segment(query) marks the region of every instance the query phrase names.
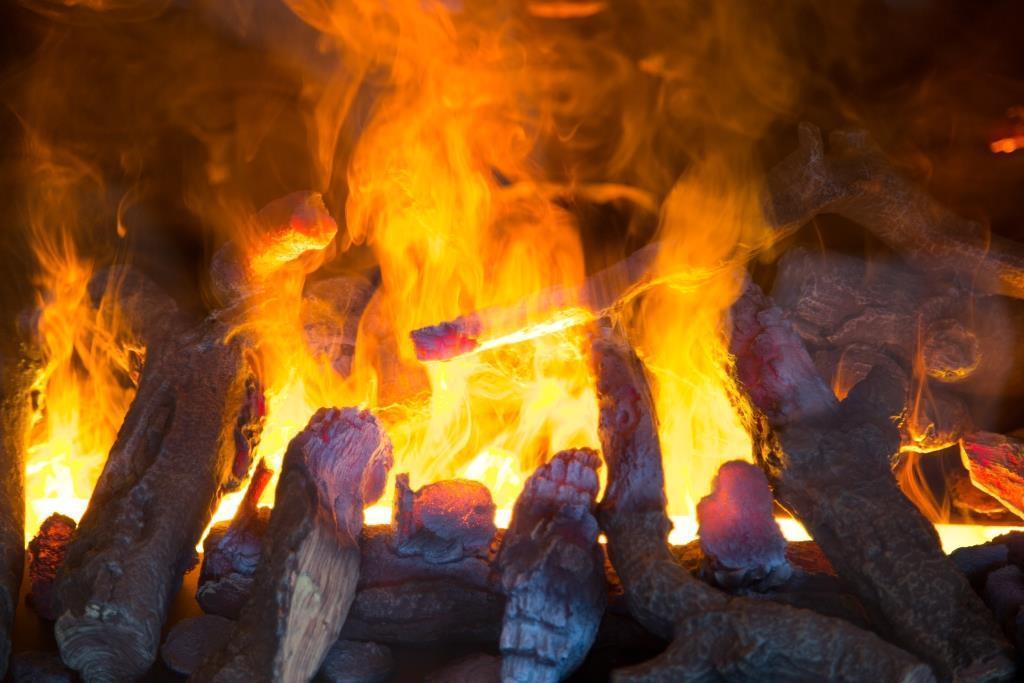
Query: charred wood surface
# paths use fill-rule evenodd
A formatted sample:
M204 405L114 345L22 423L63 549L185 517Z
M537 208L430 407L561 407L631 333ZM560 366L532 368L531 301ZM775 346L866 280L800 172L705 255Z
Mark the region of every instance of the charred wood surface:
M516 503L511 523L504 537L496 562L507 598L500 642L502 656L501 677L503 681L522 683L556 683L566 677L582 663L595 639L607 599L603 554L597 540L599 529L593 512L599 487L597 472L601 462L597 453L589 449L562 451L530 477Z
M494 520L496 509L489 489L481 483L468 480L448 480L429 484L414 492L409 486L407 473L397 476L393 510L394 550L399 556L422 556L425 561L436 564L457 561L473 556L485 557L496 532Z
M38 533L28 545L30 588L25 601L42 619L53 621L59 616L58 605L54 591L57 574L63 563L73 533L77 526L74 520L62 514L53 513L41 525Z
M376 288L368 279L358 276L343 276L318 281L307 286L302 302L300 314L303 332L311 353L316 359L324 362L342 377L348 377L351 371L360 320L365 309Z
M1010 436L984 432L976 432L964 436L960 443L962 461L974 485L998 500L1019 517L1024 518L1024 441Z
M729 596L695 579L674 558L667 543L669 524L665 509L664 479L653 404L643 367L624 339L610 328L598 328L591 340L600 406L600 436L609 471L607 489L600 508L602 525L608 537L608 553L624 588L631 613L642 625L672 642L663 655L640 665L615 673L616 681L738 680L767 680L932 681L931 671L907 653L846 622L767 601Z
M361 556L359 544L363 506L380 498L392 461L391 445L376 419L370 413L351 409L321 409L287 448L275 497L277 503L270 517L253 593L225 647L209 656L192 678L198 682L308 681L320 667L323 659L340 634L356 592Z
M995 680L1011 676L1014 670L1007 644L963 575L942 552L935 528L899 490L890 468L890 459L900 443L892 417L902 409L904 396L899 382L877 367L840 404L816 370L801 341L783 315L752 283L734 306L732 346L739 382L765 419L755 437L758 458L773 484L777 499L798 516L834 566L895 641L930 663L941 680Z
M148 358L138 390L70 546L58 577L57 590L61 612L54 629L64 660L89 680L129 679L143 675L154 662L168 605L194 558L194 547L210 518L225 487L240 470L243 476L262 422L262 412L252 407L263 400L256 369L243 337L229 335L229 327L213 318L182 336L160 356Z

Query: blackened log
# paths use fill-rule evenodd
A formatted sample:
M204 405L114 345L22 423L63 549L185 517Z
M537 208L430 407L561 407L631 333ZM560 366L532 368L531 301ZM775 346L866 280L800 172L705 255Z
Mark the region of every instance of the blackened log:
M396 477L396 488L393 508L394 552L401 556L421 556L429 563L455 562L474 555L485 557L496 532L494 520L496 508L489 490L481 483L469 480L448 480L429 484L416 491L411 490L407 473Z
M980 224L957 216L896 170L863 131L838 131L830 134L827 155L819 129L805 122L798 129L799 148L768 173L764 203L766 216L770 223L784 230L799 227L820 213L834 213L860 224L925 272L961 274L980 291L1024 298L1024 246L992 235Z
M504 537L495 563L502 576L502 587L507 597L500 640L502 680L524 683L556 683L566 677L582 663L595 639L607 599L604 569L604 557L597 540L599 529L593 512L599 487L597 472L601 460L591 448L561 451L531 475L515 504L511 523Z
M986 578L983 594L986 603L992 610L1007 636L1020 648L1024 634L1024 571L1015 565L1008 565L990 573Z
M838 619L761 600L729 596L695 579L674 558L666 541L670 525L666 512L662 462L653 403L643 366L622 336L603 326L594 331L592 348L600 407L599 428L604 456L609 468L607 490L600 506L600 518L608 539L608 554L622 583L632 616L655 634L673 641L666 653L644 664L616 672L615 681L733 680L788 680L911 681L933 680L928 667L873 634ZM798 403L801 393L795 386L792 394L781 398L780 407Z
M90 299L102 321L104 329L113 330L118 334L118 341L124 346L134 346L142 351L159 353L161 345L167 342L188 323L187 317L182 313L174 299L142 273L133 267L125 265L119 265L100 270L89 280L88 289Z
M736 358L736 373L742 387L765 420L755 433L756 455L773 484L776 498L800 519L837 570L896 642L930 663L941 680L995 680L1011 676L1015 668L1007 646L986 609L968 583L942 551L934 527L899 490L889 464L900 442L892 416L901 410L904 399L899 382L876 367L840 404L817 372L798 335L757 286L751 283L734 306L731 349Z
M161 628L170 602L194 556L194 549L222 494L239 470L244 474L264 416L254 407L263 401L256 364L249 350L250 342L213 317L195 329L181 335L160 354L147 358L140 385L70 546L58 577L57 591L62 612L54 628L63 660L89 680L131 679L143 675L155 661Z
M211 614L206 614L184 619L174 625L160 649L161 659L168 668L181 675L190 675L200 666L205 657L223 647L232 633L234 625L232 621L224 617Z
M292 440L285 454L254 589L226 646L206 659L192 678L196 681L303 681L311 679L340 633L355 595L361 557L359 541L364 506L380 498L392 463L391 445L376 419L368 412L348 408L318 410L305 429Z
M54 583L65 556L74 531L77 525L73 519L59 513L54 513L44 520L37 534L28 545L30 587L25 601L43 620L54 621L59 615L58 606L54 590Z
M261 458L254 471L247 490L231 522L216 525L212 528L203 543L203 556L197 588L196 600L204 612L234 619L238 618L242 607L251 594L257 568L260 560L262 544L271 511L269 507L259 508L258 503L273 474Z
M713 584L727 588L767 588L784 584L792 575L792 568L785 557L786 541L774 518L774 501L765 476L757 466L747 462L736 460L722 463L712 483L712 491L697 504L697 511L699 543L704 556L702 570Z
M338 640L329 650L315 679L317 683L383 683L391 679L395 666L395 659L389 647L375 643L344 640Z
M79 680L74 671L65 666L56 652L28 651L14 654L11 659L9 680L13 683L74 683Z
M998 500L1020 518L1024 518L1024 441L1013 437L987 432L976 432L964 436L960 443L962 461L974 485Z
M366 278L359 276L343 276L318 281L307 286L302 302L300 314L305 339L314 358L323 361L342 377L348 377L351 371L360 319L376 287Z
M426 679L427 683L499 683L501 679L501 658L485 654L475 654L458 660L429 675Z
M35 335L28 333L32 323L25 318L14 321L17 332L7 331L0 345L0 678L6 673L10 647L10 640L24 569L25 521L24 470L33 407L32 387L41 366L41 360L29 340Z

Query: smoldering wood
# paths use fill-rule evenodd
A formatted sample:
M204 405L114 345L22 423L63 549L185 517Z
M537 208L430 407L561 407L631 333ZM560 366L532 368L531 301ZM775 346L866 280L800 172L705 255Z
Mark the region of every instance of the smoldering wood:
M57 588L61 612L54 629L63 659L87 679L132 678L143 675L155 661L160 632L170 602L194 556L194 548L239 463L251 450L264 418L252 405L263 401L255 362L246 337L231 334L230 326L213 317L174 340L160 354L148 356L138 389L59 572Z
M42 364L35 333L35 320L28 314L5 323L3 338L0 342L0 678L5 673L10 652L10 639L24 570L25 520L24 468L33 409L32 388Z
M393 508L394 552L401 556L422 556L428 563L442 563L460 560L473 555L485 557L496 532L494 520L496 508L489 489L479 482L468 480L447 480L429 484L416 491L410 489L408 473L397 476Z
M307 286L302 301L300 313L304 336L311 353L317 359L323 361L342 377L348 377L351 371L360 319L376 287L370 280L358 275L352 275L320 280Z
M877 367L840 404L819 375L801 341L781 311L751 282L733 308L732 353L736 356L736 374L741 386L764 419L754 428L755 454L774 486L776 498L801 520L838 572L895 641L929 662L940 679L993 680L1011 676L1015 668L1006 642L968 582L943 553L934 527L899 490L889 464L900 442L892 417L904 407L902 385Z
M792 575L792 569L785 556L786 541L774 518L774 501L764 473L754 464L736 460L723 463L712 482L712 491L697 504L698 536L704 559L702 570L713 584L728 588L750 587L765 588L784 584Z
M181 675L190 675L199 667L205 657L223 647L231 635L234 624L230 619L214 614L204 614L199 616L182 619L171 628L160 650L161 659L168 668Z
M57 574L63 562L74 531L77 525L73 519L59 513L54 513L44 520L37 534L28 545L30 587L25 601L43 620L54 621L59 615L57 601L54 591Z
M829 135L827 152L819 128L803 122L798 129L798 148L768 173L763 203L767 220L782 231L797 228L823 212L838 214L864 227L924 272L961 275L981 292L1024 298L1024 246L991 234L979 223L959 217L895 169L864 131L836 131Z
M600 505L600 518L608 539L608 553L623 586L631 614L654 633L672 641L665 653L643 664L615 672L614 680L709 680L727 676L730 680L762 680L796 675L808 679L933 681L931 671L908 653L844 621L762 600L729 596L697 580L675 560L666 541L670 525L665 510L664 478L653 403L642 364L621 335L604 325L593 332L592 349L600 408L599 432L609 472L606 493ZM792 395L780 397L787 407L801 402L801 392L795 386Z
M511 523L504 536L496 561L506 599L500 642L502 680L526 683L556 683L566 677L582 663L595 639L607 599L604 568L604 555L598 544L599 527L593 513L599 486L597 471L601 464L598 454L590 449L570 449L557 454L529 478L516 502Z
M599 316L629 296L630 292L641 291L653 278L653 266L660 248L660 243L654 242L643 247L624 259L586 278L578 285L552 288L538 292L524 300L507 305L481 309L455 319L414 330L411 334L417 357L421 360L446 360L472 351L480 346L532 326L555 323L570 309L590 312L588 318L577 320L579 324Z
M348 408L318 410L305 429L290 442L284 460L253 591L225 647L209 656L192 678L196 681L247 681L308 680L315 674L332 644L337 640L355 596L361 557L359 543L363 508L380 498L392 463L391 445L376 419L369 412Z
M395 657L389 648L378 643L338 640L329 650L315 679L319 683L383 683L391 679L395 666Z
M962 461L974 485L997 499L1017 516L1024 518L1024 441L1015 437L987 432L975 432L964 436L960 443Z
M270 508L259 508L258 503L273 474L261 458L254 471L246 492L231 522L216 524L210 531L203 543L203 555L196 595L196 600L204 612L234 619L238 618L242 607L250 596L261 555L261 547L270 515Z

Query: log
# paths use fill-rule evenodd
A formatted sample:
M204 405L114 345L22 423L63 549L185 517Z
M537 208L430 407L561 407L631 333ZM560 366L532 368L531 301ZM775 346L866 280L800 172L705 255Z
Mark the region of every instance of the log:
M360 276L343 276L318 281L308 286L303 297L300 315L305 339L313 356L328 365L341 377L346 378L351 372L360 319L376 287L370 280Z
M53 513L41 525L39 531L28 546L30 587L25 601L43 620L54 621L59 615L58 606L54 590L54 586L58 571L63 563L72 535L77 525L73 519L59 513Z
M607 327L600 327L593 333L592 348L600 407L599 431L608 471L608 484L598 512L608 539L608 553L623 586L631 614L650 631L673 642L665 653L643 664L615 672L614 681L689 680L792 680L923 681L934 680L927 666L872 634L845 622L803 610L756 599L729 596L697 580L675 561L666 540L670 526L665 510L664 477L654 408L643 367L622 335ZM799 390L794 395L779 397L787 407L799 399Z
M1024 572L1017 566L1011 564L991 572L986 578L983 594L985 602L992 610L997 620L1010 640L1019 647L1024 641Z
M1013 437L987 432L975 432L964 436L960 443L962 461L974 485L998 500L1020 518L1024 518L1024 441Z
M9 680L13 683L74 683L78 680L73 671L65 666L56 652L28 651L12 655Z
M784 584L792 577L792 568L785 557L786 541L774 518L774 501L764 473L755 465L743 461L736 460L723 463L712 483L712 491L699 502L696 508L700 548L703 552L702 573L715 585L727 588L743 588L764 589Z
M863 131L835 131L829 137L829 149L827 155L820 131L805 122L798 127L798 149L768 172L763 203L766 219L780 231L787 231L800 227L819 214L832 213L842 216L866 228L923 272L960 275L978 291L1024 299L1024 246L992 235L981 224L959 217L893 168L882 152Z
M475 654L458 660L429 675L426 679L428 683L499 683L501 679L501 658L485 654Z
M232 621L224 617L211 614L205 614L184 619L174 624L160 650L161 659L167 667L176 673L187 676L193 673L207 656L225 646L232 633L234 625Z
M735 357L738 382L765 420L755 426L755 454L773 485L776 498L801 520L842 578L849 584L892 639L929 663L940 680L994 680L1011 676L1015 668L1006 642L969 584L942 552L935 528L900 491L889 466L900 440L891 416L901 410L904 398L898 381L877 367L840 404L817 372L798 335L757 286L751 282L733 307L731 350Z
M660 248L660 243L651 243L611 266L588 277L576 286L552 288L538 292L524 300L510 305L482 309L452 320L414 330L411 334L417 357L421 360L445 360L477 350L494 347L549 333L555 330L592 321L652 283L654 274L652 268Z
M391 445L376 419L369 412L350 409L320 409L301 433L292 440L285 454L254 589L226 646L208 657L192 678L196 681L306 681L316 673L332 644L338 639L355 595L361 556L359 544L363 507L380 498L392 463Z
M41 361L34 349L29 331L31 323L23 316L16 331L6 330L0 343L0 678L5 674L10 653L10 638L24 570L25 520L24 469L33 408L32 387L41 366Z
M250 596L261 555L261 547L270 515L270 508L259 508L258 503L273 474L261 458L254 471L248 488L233 519L228 523L215 525L205 539L203 546L204 551L196 595L196 600L204 612L234 619L238 618L242 607Z
M467 480L449 480L429 484L414 492L409 486L408 473L397 476L394 503L394 552L401 557L420 556L428 563L442 563L461 560L473 556L485 557L496 532L494 520L496 508L489 490L479 482Z
M164 353L147 358L140 385L67 553L56 583L61 612L54 629L63 659L87 680L131 679L143 675L155 661L160 632L170 602L194 556L194 548L229 482L247 469L249 456L262 424L262 393L249 341L215 318L173 340Z
M527 481L514 507L512 519L496 559L496 567L501 573L502 587L507 597L500 640L502 680L526 683L556 683L569 675L582 663L595 639L607 599L604 569L604 557L597 540L599 530L593 511L599 487L597 470L600 466L600 457L592 449L573 449L560 452L548 463L541 466Z
M391 679L395 666L395 659L390 649L377 643L339 640L330 648L316 677L317 683L384 683Z

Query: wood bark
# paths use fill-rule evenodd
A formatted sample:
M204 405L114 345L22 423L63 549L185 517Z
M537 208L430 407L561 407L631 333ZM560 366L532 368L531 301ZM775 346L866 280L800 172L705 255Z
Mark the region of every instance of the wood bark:
M643 367L625 340L609 327L595 329L592 346L600 408L600 439L609 471L606 492L600 506L600 518L608 539L608 554L623 586L631 613L643 626L672 642L664 654L649 662L616 672L615 681L731 680L742 681L776 680L927 681L934 679L927 666L871 633L840 620L762 600L729 596L695 579L674 558L666 541L670 525L667 517L661 454L653 405Z
M766 219L781 230L797 228L821 213L835 213L863 226L924 272L963 275L978 291L1024 298L1024 246L992 235L981 224L960 218L895 169L864 131L836 131L830 135L827 154L820 130L805 122L798 129L799 148L768 173L764 202Z
M0 345L0 678L5 674L10 653L10 640L24 568L25 520L24 470L33 405L32 390L41 362L29 343L16 332L8 332L8 336Z
M845 579L894 640L929 663L941 680L996 680L1011 676L1015 668L1005 640L965 578L942 552L935 528L899 490L889 465L900 439L892 417L903 408L904 396L899 381L876 367L840 404L815 369L801 341L780 311L751 282L734 307L731 349L736 358L736 374L741 385L764 419L755 433L756 455L774 485L775 497L804 523L840 576Z
M191 679L200 682L305 681L311 679L341 632L356 592L361 554L359 545L363 507L380 498L392 461L391 445L376 419L367 412L349 408L318 410L304 430L291 441L285 455L253 593L225 647L207 658Z
M600 457L592 449L563 450L529 478L515 505L512 519L496 559L496 567L501 573L502 587L507 597L500 640L502 681L519 683L556 683L565 678L582 663L595 639L607 599L603 554L597 540L599 530L593 511L599 487L597 470L600 466Z
M155 660L161 630L170 601L194 559L194 548L232 477L246 472L248 459L262 423L262 412L253 406L263 402L256 365L245 337L230 334L231 328L213 317L195 329L181 335L156 356L147 358L138 390L70 546L58 577L57 592L62 612L54 628L63 659L87 680L123 680L141 677Z
M975 432L964 436L960 443L962 461L974 485L998 500L1019 517L1024 518L1024 441L1013 437L987 432Z

